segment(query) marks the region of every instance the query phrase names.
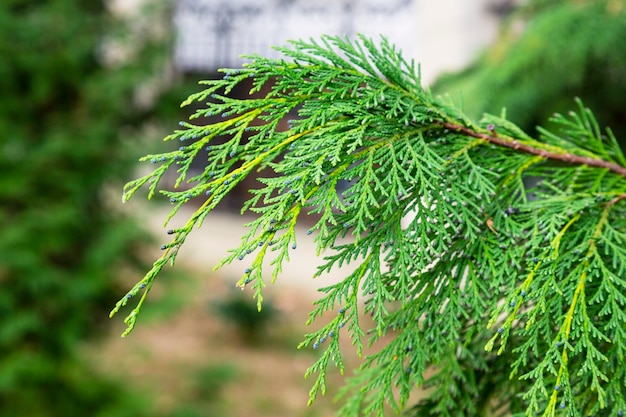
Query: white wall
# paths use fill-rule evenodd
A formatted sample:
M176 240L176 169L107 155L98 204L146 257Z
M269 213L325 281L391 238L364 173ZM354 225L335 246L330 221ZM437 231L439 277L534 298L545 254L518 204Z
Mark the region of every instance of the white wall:
M179 0L174 20L178 33L176 61L183 70L211 71L217 68L240 66L244 61L238 58L239 54L256 53L266 56L280 56L269 48L274 45L285 45L289 39L306 39L324 34L353 36L356 32L374 38L384 35L404 51L404 55L421 63L424 80L429 84L440 72L460 69L476 56L477 52L496 36L497 20L487 12L487 0L262 0Z
M489 0L421 0L419 4L417 14L418 44L414 50L414 58L422 64L422 76L426 83L432 82L438 74L462 69L474 59L478 53L496 38L499 24L498 19L487 11Z

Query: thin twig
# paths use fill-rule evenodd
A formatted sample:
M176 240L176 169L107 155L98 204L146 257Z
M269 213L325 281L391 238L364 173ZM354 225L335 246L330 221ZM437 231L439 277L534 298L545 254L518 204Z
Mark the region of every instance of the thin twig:
M626 193L623 193L614 198L607 203L607 207L610 207L618 203L619 201L624 200L626 199Z
M482 139L494 144L527 153L540 156L545 158L573 164L589 165L588 166L607 169L626 178L626 167L600 159L580 156L567 153L556 153L536 148L518 141L514 139L510 140L499 137L495 135L491 135L474 131L462 125L448 122L444 122L440 124L449 129L464 133L466 135Z

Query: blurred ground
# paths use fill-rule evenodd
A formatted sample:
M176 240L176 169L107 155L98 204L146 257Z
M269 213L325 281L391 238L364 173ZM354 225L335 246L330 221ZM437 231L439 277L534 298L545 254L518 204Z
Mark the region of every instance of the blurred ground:
M335 271L330 275L313 280L313 274L322 259L316 258L313 235L307 236L305 226L298 232L298 246L277 283L268 287L265 292L267 304L275 313L253 340L247 340L236 325L216 313L216 303L243 297L253 303L251 292L234 287L247 265L245 261L238 261L215 272L213 268L227 253L227 249L236 247L244 230L243 225L249 219L222 211L209 215L201 229L194 231L179 254L176 265L159 278L150 295L134 332L124 340L119 337L123 330L122 316L115 317L112 331L101 343L88 349L86 354L107 374L122 378L145 394L146 400L154 404L155 414L179 417L210 416L270 416L275 417L332 416L337 407L332 398L343 383L337 370L330 372L329 395L319 400L311 408L306 406L313 379L304 380L303 375L320 352L311 349L297 350L298 344L310 329L305 326L313 302L317 297L316 289L345 276L346 271ZM151 263L160 253L158 247L169 239L162 224L169 210L169 206L142 202L130 209L142 216L137 220L149 226L157 240L145 256ZM358 366L359 361L348 339L344 337L346 358L348 369ZM124 284L128 289L141 276L123 276ZM191 212L182 212L167 228L174 228Z

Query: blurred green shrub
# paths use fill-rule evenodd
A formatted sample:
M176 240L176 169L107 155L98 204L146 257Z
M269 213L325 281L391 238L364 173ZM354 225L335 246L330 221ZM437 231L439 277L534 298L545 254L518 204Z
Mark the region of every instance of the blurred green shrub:
M196 370L192 375L190 389L187 389L184 397L178 406L173 412L172 417L220 417L226 415L226 406L222 396L224 389L228 384L236 379L239 373L236 365L229 363L220 363L202 367Z
M167 49L165 41L145 35L140 44L130 45L133 59L105 63L105 42L116 37L118 43L129 33L106 9L106 1L36 0L7 0L0 3L0 234L0 416L128 416L141 414L139 408L133 411L122 394L122 389L100 379L76 357L77 343L98 330L117 291L114 275L121 265L135 263L132 247L142 239L142 232L128 220L110 210L102 187L125 179L136 157L124 147L120 133L121 129L132 130L154 115L147 105L136 106L136 91L140 82L154 76Z
M549 125L548 119L556 112L570 111L572 97L578 96L593 110L601 125L610 126L619 138L626 137L626 49L623 44L626 37L626 5L623 0L590 0L586 1L533 0L525 2L511 17L503 28L497 42L485 51L483 55L464 71L442 77L433 88L438 92L448 92L462 96L463 106L471 116L478 117L485 113L497 114L506 107L509 118L523 129L532 133L538 125ZM622 149L626 148L625 143L621 143Z
M243 342L252 345L256 345L260 340L269 323L274 323L278 313L270 301L264 300L263 309L259 312L257 301L251 298L248 294L237 291L233 291L221 299L212 303L213 310L227 323L233 326L237 331L239 336Z

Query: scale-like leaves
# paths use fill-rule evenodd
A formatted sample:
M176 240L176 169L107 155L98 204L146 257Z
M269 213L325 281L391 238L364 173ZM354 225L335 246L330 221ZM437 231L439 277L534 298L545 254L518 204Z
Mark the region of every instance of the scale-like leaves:
M256 56L242 70L224 70L224 79L203 82L205 90L190 97L185 103L204 103L192 118L222 114L222 120L204 125L187 123L166 139L184 142L178 151L145 157L158 166L153 173L126 185L125 200L147 183L152 196L167 168L178 167L177 186L187 181L186 191L160 191L171 199L174 211L191 199L206 198L184 226L171 232L173 239L151 271L118 303L112 315L139 293L142 298L127 319L129 333L158 272L174 258L187 237L235 186L254 171L269 172L242 209L256 214L240 244L222 263L243 259L249 265L238 284L252 287L260 309L266 280L275 281L295 244L295 231L302 216L314 214L315 222L307 232L325 255L318 274L352 263L356 268L342 281L324 289L311 314L311 323L330 310L336 315L325 325L306 336L300 347L323 351L307 374L315 377L310 399L326 391L325 378L329 364L344 370L338 338L349 337L361 355L365 341L377 348L365 358L360 370L347 382L340 416L383 415L386 406L415 415L483 415L493 408L529 415L619 415L625 411L626 281L626 160L611 132L601 130L590 111L578 100L578 112L553 117L558 130L542 130L536 139L502 117L487 115L477 123L421 87L419 73L384 38L378 46L364 37L354 42L342 38L324 37L319 40L293 42L290 48L280 48L286 59L274 60ZM228 92L252 78L252 97L234 98ZM419 387L429 388L430 396L408 409L410 392ZM191 163L202 158L207 168L198 176L186 178ZM296 111L298 116L281 131L281 121Z

